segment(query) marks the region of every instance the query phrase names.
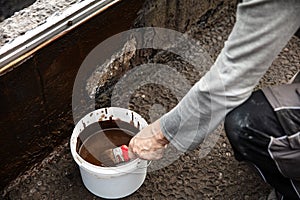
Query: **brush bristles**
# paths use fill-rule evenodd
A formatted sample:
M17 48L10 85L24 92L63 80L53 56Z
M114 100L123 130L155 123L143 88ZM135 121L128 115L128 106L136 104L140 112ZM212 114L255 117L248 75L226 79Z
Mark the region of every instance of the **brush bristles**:
M121 147L115 147L117 148L107 150L103 152L100 156L100 161L101 161L103 165L108 166L108 167L115 166L121 163L127 162L132 159L134 158L134 154L131 153L126 145L122 145Z
M115 166L117 164L113 153L113 149L108 149L110 150L107 150L102 153L101 154L99 158L100 162L105 166L110 167Z

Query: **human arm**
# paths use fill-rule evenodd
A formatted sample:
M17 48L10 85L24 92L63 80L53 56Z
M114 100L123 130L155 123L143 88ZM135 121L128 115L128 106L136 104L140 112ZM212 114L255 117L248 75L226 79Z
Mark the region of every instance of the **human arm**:
M239 4L237 12L237 21L223 49L212 67L191 89L176 107L159 119L161 127L161 131L168 141L169 141L178 149L182 151L191 150L195 148L203 141L207 134L211 132L219 125L230 110L244 102L250 95L253 89L271 64L280 51L296 31L300 24L300 8L299 1L280 1L250 0ZM142 131L139 135L146 134L146 131ZM150 150L147 154L151 154ZM138 139L135 143L138 144Z

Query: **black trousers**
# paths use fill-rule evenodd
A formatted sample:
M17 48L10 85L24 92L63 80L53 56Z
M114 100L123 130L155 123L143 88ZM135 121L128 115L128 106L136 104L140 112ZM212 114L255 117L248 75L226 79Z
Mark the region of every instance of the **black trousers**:
M264 180L277 190L283 197L283 198L288 200L299 199L297 192L294 188L290 178L288 178L282 175L268 151L268 146L270 142L270 136L277 137L284 136L285 131L284 131L277 118L273 109L261 90L259 90L252 93L251 97L245 102L230 112L225 119L225 130L228 138L234 151L235 157L238 161L246 161L255 165Z

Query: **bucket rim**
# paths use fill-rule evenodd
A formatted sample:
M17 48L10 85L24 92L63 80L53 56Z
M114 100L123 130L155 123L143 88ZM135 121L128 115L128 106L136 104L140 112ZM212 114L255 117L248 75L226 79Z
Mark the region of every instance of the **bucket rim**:
M77 143L77 139L80 134L84 129L81 122L84 120L86 125L86 127L93 123L99 121L96 116L99 116L99 113L107 113L107 114L115 112L127 112L125 113L131 112L134 117L134 119L138 120L140 127L140 131L144 127L148 125L148 124L144 118L134 111L125 108L115 107L104 107L106 108L101 108L93 111L85 115L82 119L78 121L74 128L70 139L70 143L71 153L73 158L79 167L89 171L93 173L100 173L104 175L112 175L127 174L139 168L138 166L141 164L146 166L147 169L147 160L143 160L139 158L133 160L119 166L111 167L104 167L92 164L83 159L76 150Z

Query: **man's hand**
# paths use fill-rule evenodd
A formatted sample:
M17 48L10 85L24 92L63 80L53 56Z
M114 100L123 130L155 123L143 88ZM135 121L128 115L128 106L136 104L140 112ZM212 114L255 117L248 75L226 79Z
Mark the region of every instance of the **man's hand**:
M157 160L162 158L163 156L164 151L167 146L169 142L164 136L161 130L160 123L159 119L142 130L136 135L132 138L129 144L129 149L140 158L142 159L149 160Z

